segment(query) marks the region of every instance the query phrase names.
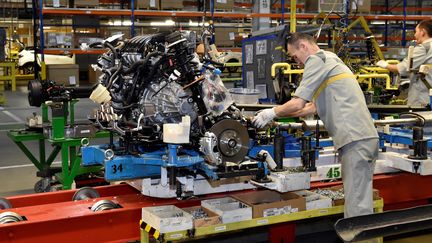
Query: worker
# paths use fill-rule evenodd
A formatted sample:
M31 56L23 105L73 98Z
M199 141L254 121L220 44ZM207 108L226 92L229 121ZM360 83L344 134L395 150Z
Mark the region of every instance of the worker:
M430 104L429 91L432 87L432 73L427 73L425 81L421 79L413 72L410 73L409 67L410 63L407 57L403 61L398 64L389 64L385 61L381 60L376 63L377 66L387 69L392 72L396 72L402 75L408 75L409 72L410 83L408 90L408 96L407 105L414 106L412 105L425 106ZM417 44L414 48L412 59L412 69L418 69L423 64L432 64L432 50L431 46L432 40L432 19L427 19L421 21L416 27L414 36Z
M320 49L312 36L302 33L291 33L288 37L288 53L300 64L304 65L304 73L301 81L292 99L281 105L258 112L252 123L260 129L277 117L301 117L317 113L323 122L326 129L333 139L334 146L338 153L338 157L342 167L342 174L345 197L345 218L373 213L373 190L372 183L374 167L378 154L378 135L367 107L363 93L354 75L336 54Z
M5 49L6 41L6 32L5 28L1 27L0 28L0 62L1 62L5 61L6 55Z

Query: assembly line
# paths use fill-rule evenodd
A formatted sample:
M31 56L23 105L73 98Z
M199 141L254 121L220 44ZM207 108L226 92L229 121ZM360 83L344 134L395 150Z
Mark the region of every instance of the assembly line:
M32 12L17 7L18 19L31 17L32 37L24 37L20 28L0 19L0 29L9 31L2 38L6 50L0 62L0 146L3 151L0 161L0 242L161 242L184 241L229 242L396 242L400 239L420 236L419 242L428 242L431 227L432 171L432 78L432 21L428 15L404 16L402 46L388 45L388 28L400 23L396 17L389 22L371 19L370 11L375 11L382 5L368 1L289 1L165 1L52 1L31 1ZM56 14L74 19L54 22ZM229 32L227 39L224 31L235 26L238 33ZM406 43L407 33L412 34L413 43ZM14 9L15 0L4 9ZM25 47L31 41L35 47ZM380 32L385 23L386 33ZM392 47L399 55L392 55Z

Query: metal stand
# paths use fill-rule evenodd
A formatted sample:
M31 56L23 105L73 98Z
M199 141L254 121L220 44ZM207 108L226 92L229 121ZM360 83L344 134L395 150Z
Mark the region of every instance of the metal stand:
M52 111L51 129L45 135L41 129L37 130L17 130L9 131L7 134L36 167L38 169L37 176L43 178L35 184L35 192L41 192L50 191L53 182L58 182L62 185L62 189L71 189L75 178L80 175L92 173L100 172L102 166L97 166L81 167L81 157L79 153L79 148L81 145L81 138L65 138L65 128L67 124L68 115L69 113L69 124L74 125L74 105L79 101L74 100L70 101L58 102L53 102L48 105L42 104L42 119L44 124L48 123L48 106ZM24 143L27 141L39 141L39 159L37 159ZM47 158L46 155L45 142L46 140L52 144L53 150ZM61 154L61 167L53 167L52 163L59 153ZM108 137L109 132L97 132L95 138Z

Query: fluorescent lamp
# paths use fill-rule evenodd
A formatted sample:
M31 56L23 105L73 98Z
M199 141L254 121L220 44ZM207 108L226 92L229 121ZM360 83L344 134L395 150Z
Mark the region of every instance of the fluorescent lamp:
M150 22L150 26L174 26L175 24L176 23L172 20L167 20L164 22Z

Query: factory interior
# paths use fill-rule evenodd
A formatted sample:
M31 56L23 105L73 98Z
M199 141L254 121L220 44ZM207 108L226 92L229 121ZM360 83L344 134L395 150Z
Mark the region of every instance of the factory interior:
M78 242L83 243L214 242L329 243L350 242L391 243L432 242L432 0L93 0L1 0L0 5L0 230L0 243Z

